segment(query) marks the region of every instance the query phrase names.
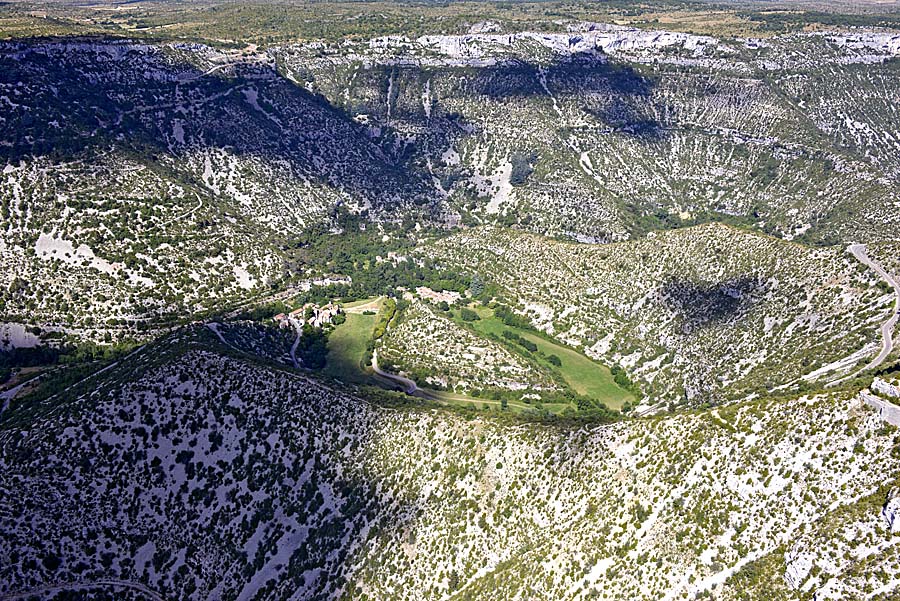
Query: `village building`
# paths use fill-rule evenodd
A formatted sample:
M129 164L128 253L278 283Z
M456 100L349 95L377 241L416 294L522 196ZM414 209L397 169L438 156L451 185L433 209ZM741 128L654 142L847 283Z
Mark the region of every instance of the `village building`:
M343 312L339 304L334 303L330 303L320 306L315 303L306 303L301 307L292 311L288 314L280 313L273 318L282 327L290 327L292 320L302 323L310 324L313 327L321 327L327 324L333 324L336 316Z

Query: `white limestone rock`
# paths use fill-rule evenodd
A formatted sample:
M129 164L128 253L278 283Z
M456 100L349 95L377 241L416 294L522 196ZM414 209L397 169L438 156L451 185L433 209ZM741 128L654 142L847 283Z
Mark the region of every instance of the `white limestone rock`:
M795 545L785 555L786 568L785 573L785 581L792 589L796 590L800 589L803 584L807 579L814 564L814 555L803 551L801 545Z

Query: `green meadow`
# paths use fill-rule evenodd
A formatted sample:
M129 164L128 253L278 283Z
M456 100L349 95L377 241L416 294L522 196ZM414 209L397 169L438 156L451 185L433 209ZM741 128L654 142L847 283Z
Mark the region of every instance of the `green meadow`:
M609 368L574 349L553 341L543 336L530 331L505 324L491 309L484 307L473 309L479 314L480 320L466 322L461 319L458 312L454 312L454 319L480 333L506 343L509 348L524 354L524 349L520 349L517 345L506 340L503 335L504 331L511 332L536 345L538 349L538 353L528 353L528 357L559 374L568 387L578 394L604 402L610 409L620 409L624 404L635 400L635 395L617 384ZM557 366L550 363L546 358L552 355L558 356L561 365Z

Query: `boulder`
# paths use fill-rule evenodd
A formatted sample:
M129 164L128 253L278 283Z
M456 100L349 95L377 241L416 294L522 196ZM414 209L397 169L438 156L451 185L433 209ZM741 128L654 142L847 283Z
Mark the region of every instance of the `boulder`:
M894 487L889 492L885 503L882 510L882 516L887 523L888 527L892 533L900 533L900 488Z

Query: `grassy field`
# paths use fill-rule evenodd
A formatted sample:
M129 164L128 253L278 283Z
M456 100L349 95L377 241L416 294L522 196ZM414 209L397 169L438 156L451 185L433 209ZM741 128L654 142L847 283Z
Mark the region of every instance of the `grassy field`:
M424 393L423 397L449 405L464 407L469 407L473 406L477 409L494 410L501 410L502 406L502 401L493 399L477 398L446 391L425 390L419 389ZM528 404L521 401L510 400L508 403L508 410L515 412L527 411L536 409L536 405ZM552 412L560 412L570 405L561 404L551 405L547 404L542 407Z
M577 393L601 401L613 409L619 409L627 402L634 401L634 395L616 384L609 368L593 360L573 349L551 341L537 334L505 324L493 314L493 310L483 307L475 309L482 319L471 322L462 322L458 312L454 312L454 317L458 322L471 327L481 334L492 335L503 341L502 335L504 330L510 331L535 344L540 352L531 355L538 363L559 373L567 385ZM561 361L561 366L557 367L550 364L544 357L555 354Z
M383 297L377 297L375 298L370 298L344 303L342 306L344 310L356 310L362 307L366 309L370 309L376 312L379 310L384 299Z
M612 409L620 409L624 403L634 401L634 396L616 384L609 369L575 350L559 344L526 330L505 325L489 308L479 307L477 311L481 319L474 322L462 322L458 312L454 313L454 319L483 335L497 337L502 340L503 330L511 331L537 345L540 352L532 354L531 358L545 367L556 371L570 388L579 394L600 400ZM361 362L366 354L366 350L379 316L347 312L346 322L336 327L329 337L328 343L329 351L325 374L339 380L360 384L371 384L376 381L370 372L361 368ZM423 389L421 394L426 398L451 405L500 410L501 400L472 397L456 393ZM534 410L536 405L513 400L508 400L508 409L514 412ZM572 405L548 403L541 407L557 414ZM351 310L355 307L368 306L379 299L368 299L344 305L345 310ZM552 366L545 358L550 355L555 355L561 360L561 367Z
M575 409L571 403L534 403L530 404L522 401L508 400L506 409L503 409L503 404L501 400L472 397L457 393L420 388L418 394L424 398L450 406L466 408L472 408L483 411L506 411L516 414L543 410L552 414L561 415L567 409Z
M329 351L324 372L334 378L355 383L367 383L369 376L361 367L360 363L365 355L368 342L371 338L377 319L377 315L347 314L346 322L336 327L329 337L328 342Z

